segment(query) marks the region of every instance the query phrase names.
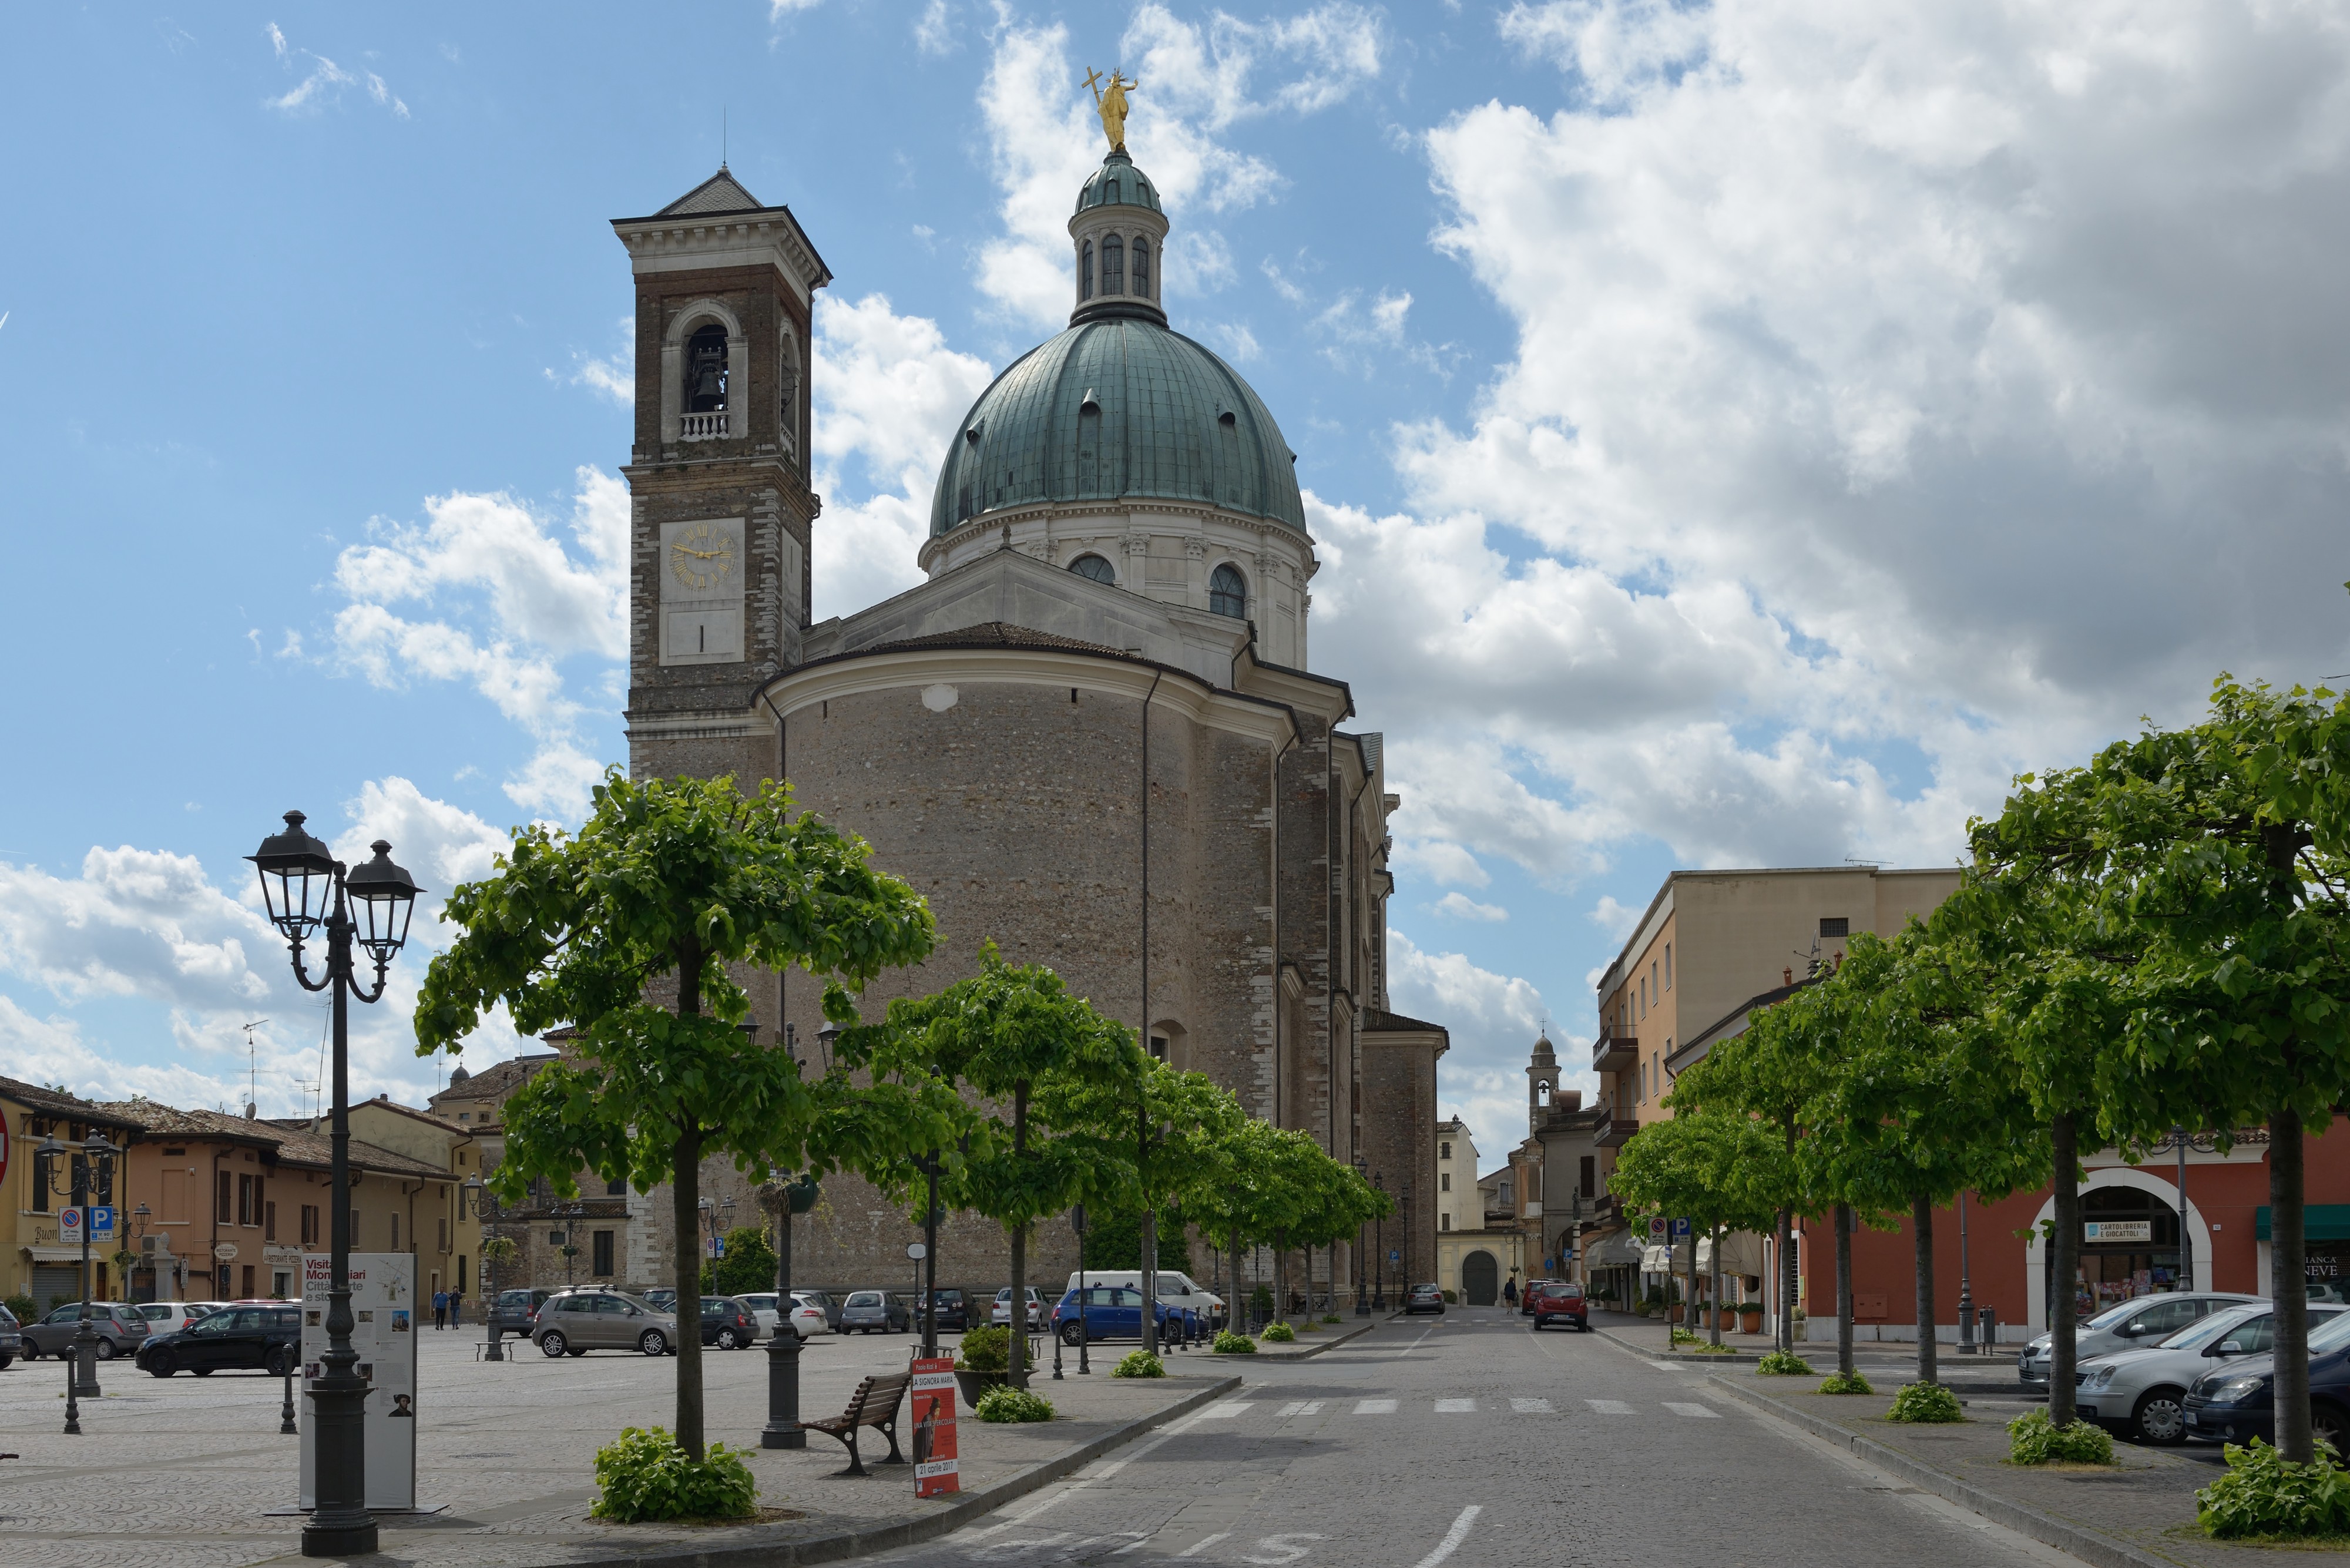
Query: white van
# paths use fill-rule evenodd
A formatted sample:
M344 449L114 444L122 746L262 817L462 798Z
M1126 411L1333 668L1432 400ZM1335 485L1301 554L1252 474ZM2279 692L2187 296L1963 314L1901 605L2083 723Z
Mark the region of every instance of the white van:
M1222 1317L1225 1302L1179 1271L1162 1270L1155 1272L1159 1299L1171 1307L1190 1309L1201 1314L1202 1320ZM1087 1286L1121 1286L1140 1290L1143 1276L1140 1270L1086 1271L1081 1277ZM1073 1272L1068 1277L1067 1289L1074 1290L1079 1287L1080 1275Z

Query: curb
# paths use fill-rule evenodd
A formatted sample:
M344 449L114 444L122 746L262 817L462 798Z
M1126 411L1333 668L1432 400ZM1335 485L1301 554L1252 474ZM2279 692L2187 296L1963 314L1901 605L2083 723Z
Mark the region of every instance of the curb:
M1617 1333L1606 1328L1593 1328L1593 1334L1628 1352L1653 1359L1682 1361L1719 1366L1754 1366L1764 1353L1735 1351L1721 1355L1703 1354L1683 1350L1657 1350L1617 1336Z
M1305 1348L1297 1350L1266 1351L1261 1341L1258 1352L1253 1356L1222 1358L1227 1360L1262 1361L1266 1359L1286 1362L1308 1359L1370 1332L1379 1325L1379 1320L1348 1329L1327 1340L1315 1343Z
M1872 1465L2042 1543L2056 1548L2100 1568L2178 1568L2174 1560L2148 1555L2100 1532L2072 1524L1988 1491L1807 1411L1724 1378L1708 1379L1735 1397L1851 1451Z
M1067 1452L1032 1466L983 1490L962 1494L957 1501L936 1512L868 1528L795 1541L712 1548L690 1547L596 1558L598 1568L787 1568L837 1561L924 1542L954 1532L1009 1502L1065 1477L1108 1451L1238 1389L1243 1379L1227 1375L1160 1410L1129 1421ZM530 1568L577 1568L581 1560L575 1548L560 1558L548 1559Z

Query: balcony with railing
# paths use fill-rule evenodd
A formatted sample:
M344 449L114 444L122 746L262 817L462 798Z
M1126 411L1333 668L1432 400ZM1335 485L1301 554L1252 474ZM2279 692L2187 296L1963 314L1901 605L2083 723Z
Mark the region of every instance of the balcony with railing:
M1635 1119L1622 1117L1611 1112L1610 1118L1601 1126L1594 1140L1598 1147L1615 1148L1620 1147L1627 1144L1639 1129L1640 1124Z
M691 412L681 415L681 440L689 442L726 439L730 436L729 421L730 416L725 410L706 412Z
M1629 1070L1638 1060L1638 1044L1636 1037L1603 1033L1594 1044L1593 1067L1594 1072L1610 1073Z

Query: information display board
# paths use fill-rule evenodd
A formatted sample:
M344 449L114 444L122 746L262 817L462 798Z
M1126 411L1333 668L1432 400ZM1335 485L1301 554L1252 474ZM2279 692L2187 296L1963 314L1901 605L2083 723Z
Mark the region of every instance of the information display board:
M358 1356L355 1371L369 1384L364 1406L365 1502L369 1509L407 1510L415 1508L417 1363L414 1255L404 1253L350 1253L348 1272L355 1323L350 1340ZM332 1260L326 1254L303 1256L302 1380L300 1506L307 1510L316 1506L316 1414L309 1392L323 1373Z
M956 1422L956 1386L952 1356L912 1359L910 1386L913 1458L918 1499L960 1492Z

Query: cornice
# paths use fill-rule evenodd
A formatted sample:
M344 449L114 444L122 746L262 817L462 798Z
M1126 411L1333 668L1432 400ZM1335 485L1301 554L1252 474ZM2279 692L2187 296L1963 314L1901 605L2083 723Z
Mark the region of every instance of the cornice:
M832 280L829 273L788 208L770 208L734 213L700 213L613 220L612 227L630 253L633 271L639 275L742 261L765 251L808 292L823 287Z

